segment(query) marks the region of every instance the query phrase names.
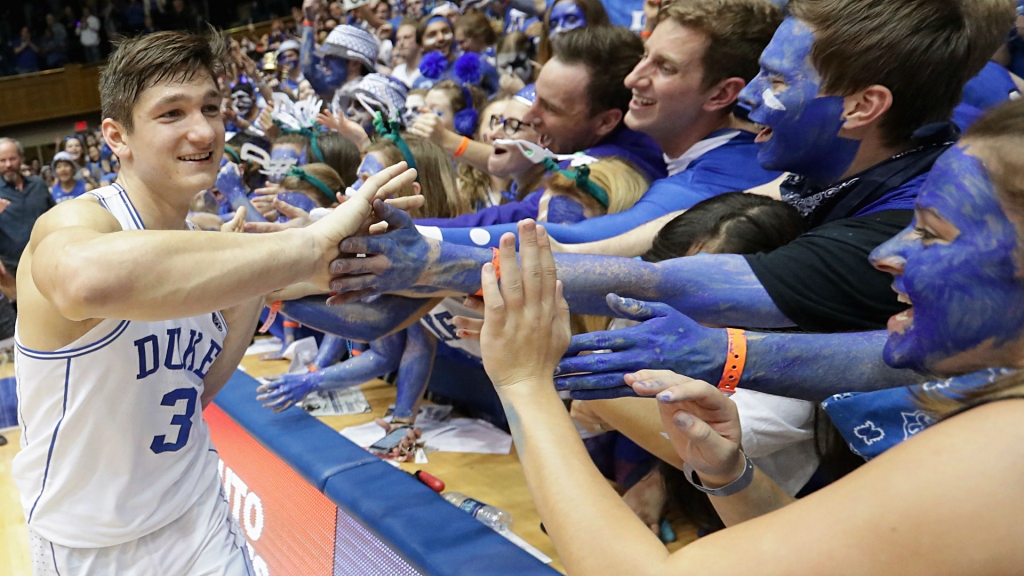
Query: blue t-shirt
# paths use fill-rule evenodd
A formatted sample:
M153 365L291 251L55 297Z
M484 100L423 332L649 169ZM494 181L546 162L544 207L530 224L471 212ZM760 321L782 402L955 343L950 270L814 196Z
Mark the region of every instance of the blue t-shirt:
M15 55L15 68L21 72L31 72L39 70L37 55L36 51L31 47L27 47L19 53ZM12 49L16 49L23 44L22 40L19 38L11 42Z
M629 28L632 31L638 33L643 30L645 23L645 18L643 10L644 4L644 0L603 0L602 2L612 24Z
M1019 95L1017 87L1012 79L1008 70L999 64L989 61L980 73L966 83L962 93L962 102L982 110L998 105L1010 99L1013 94Z
M546 228L551 237L562 243L582 243L606 239L625 233L650 221L675 211L684 210L703 200L723 193L744 190L767 183L777 178L781 173L764 170L757 161L757 148L754 134L741 131L726 143L705 153L694 160L680 173L657 180L633 207L621 213L607 215L568 225L548 224ZM495 246L503 233L516 231L515 221L506 224L475 228L445 229L441 231L444 240L469 245ZM523 201L535 200L539 204L540 193L535 193ZM710 134L709 138L722 135L723 131Z
M59 182L56 182L51 188L50 192L55 202L59 203L76 198L86 192L85 182L80 180L75 180L75 187L69 192L64 191Z

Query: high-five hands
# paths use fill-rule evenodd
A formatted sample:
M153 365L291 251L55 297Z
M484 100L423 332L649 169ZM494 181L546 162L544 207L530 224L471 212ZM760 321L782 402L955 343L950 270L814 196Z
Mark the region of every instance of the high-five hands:
M515 236L510 233L503 235L499 243L501 282L499 289L497 272L493 264L484 264L481 274L484 307L484 319L480 333L482 357L485 370L497 389L535 382L550 387L554 370L569 344L571 336L568 305L562 294L562 283L557 280L555 264L546 230L531 220L522 220L518 226L520 245L520 263L516 259Z
M375 221L373 207L375 203L391 196L413 183L416 177L416 171L408 168L404 161L387 168L366 180L360 190L328 215L307 227L301 230L311 241L317 256L317 262L313 276L309 279L314 285L326 289L330 281L329 264L340 256L339 245L344 239L354 235L367 234Z

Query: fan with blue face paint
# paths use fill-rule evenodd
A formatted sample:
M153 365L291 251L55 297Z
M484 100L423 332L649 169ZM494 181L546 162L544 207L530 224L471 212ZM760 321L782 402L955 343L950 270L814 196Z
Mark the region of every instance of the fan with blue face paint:
M1020 233L1007 218L987 169L969 142L952 148L937 161L917 199L914 221L904 232L876 249L870 258L875 266L894 275L893 289L912 307L892 317L888 325L889 336L883 352L885 360L891 366L938 374L958 374L994 365L1001 366L1014 360L1024 328L1024 294L1019 253Z
M552 37L563 32L584 26L587 24L585 16L579 6L571 0L564 0L555 4L551 10L548 24L549 26L549 37Z
M758 162L766 169L787 171L802 175L817 185L829 184L839 179L850 167L860 147L860 142L839 135L844 122L843 113L844 97L821 95L821 79L811 60L810 54L814 41L814 34L805 24L794 18L789 18L780 26L773 39L761 56L761 71L741 93L740 100L750 107L749 120L765 127L756 140L759 147Z

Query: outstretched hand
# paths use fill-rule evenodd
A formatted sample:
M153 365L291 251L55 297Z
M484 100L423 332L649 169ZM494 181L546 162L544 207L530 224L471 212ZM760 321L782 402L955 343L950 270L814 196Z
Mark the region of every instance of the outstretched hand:
M429 254L437 252L436 246L419 234L408 214L393 206L378 202L373 208L377 217L386 223L388 232L382 235L349 237L341 243L341 257L333 261L330 266L331 275L330 290L337 294L327 301L329 305L338 305L369 296L408 289L418 284L429 263ZM354 257L364 253L365 257ZM367 180L363 188L371 181Z
M480 335L482 358L485 370L497 389L525 383L537 382L550 384L555 369L570 340L569 307L562 294L562 284L557 279L556 268L545 229L528 218L518 224L521 263L516 261L515 234L504 234L499 243L501 278L500 289L495 268L490 262L482 267L481 277L484 305L484 319Z
M741 453L742 432L736 404L718 389L706 382L686 377L667 370L642 370L625 376L625 381L641 396L653 396L657 399L664 428L680 457L697 471L704 480L713 485L725 485L739 477L744 470L745 460Z
M666 304L626 299L610 293L605 301L616 316L641 322L637 325L618 330L595 332L574 337L565 357L558 366L556 386L559 390L568 390L574 399L603 399L635 395L623 379L626 374L644 369L667 369L705 380L716 380L721 376L727 354L728 338L725 330L704 327ZM580 355L584 352L607 351L612 352Z
M375 201L390 197L413 183L416 177L416 170L408 169L405 162L400 162L385 169L368 179L359 190L343 204L322 219L301 230L311 239L319 261L310 280L316 285L326 288L330 282L331 276L328 269L332 261L338 258L341 252L339 248L342 241L351 236L367 233L373 222L373 205Z
M319 389L324 377L323 372L312 372L304 374L287 374L276 380L271 381L258 387L256 399L266 408L272 409L276 412L283 411L292 405L300 402L310 393Z

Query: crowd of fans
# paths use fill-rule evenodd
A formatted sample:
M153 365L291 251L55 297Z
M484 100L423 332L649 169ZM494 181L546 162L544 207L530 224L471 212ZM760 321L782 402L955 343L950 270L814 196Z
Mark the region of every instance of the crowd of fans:
M879 19L873 33L841 13L870 2L793 2L790 11L766 0L650 0L610 12L599 0L435 2L374 0L346 10L343 3L308 0L287 19L274 19L269 35L226 40L218 81L226 130L225 161L215 187L195 196L191 221L207 231L266 233L311 224L377 172L405 161L419 176L407 193L426 200L405 215L388 212L389 234L349 244L348 252L384 255L355 265L333 286L332 309L308 303L309 286L294 286L272 296L266 322L288 344L304 331L326 332L312 373L284 377L260 389L260 400L277 411L301 402L312 391L350 386L400 369L395 423L413 424L435 352L465 361L467 373L501 372L478 342L482 304L470 296L481 288L480 267L511 247L503 232L522 232L567 256L556 259L577 337L556 381L601 472L619 484L632 511L664 541L673 539L665 516L686 514L707 533L755 516L712 505L683 460L705 478L755 482L778 505L845 476L896 438L878 418L867 432L844 394L920 384L932 375L959 376L946 365L904 363L882 347L887 319L907 313L905 297L892 293L890 272L903 268L871 252L911 224L915 199L939 155L954 154L959 133L980 121L979 140L1002 132L982 115L1021 96L1024 57L1022 2L1014 26L1008 1L946 2L898 35L891 19L924 17L924 1L892 0L893 9L863 8ZM23 164L18 142L1 138L3 294L14 300L13 278L33 220L49 207L117 181L119 164L99 129L64 137L52 162ZM183 0L172 0L152 22L137 0L47 13L43 30L24 28L10 43L12 68L20 73L105 57L109 39L167 28L200 30L201 20ZM702 389L689 390L692 415L724 410L742 425L742 439L716 428L737 450L728 462L709 463L683 449L677 432L666 440L657 402L625 396L667 394L660 401L683 403L687 383L674 376L631 375L643 362L717 384L738 333L717 326L779 330L742 344L747 366L729 409ZM372 326L345 315L352 301L377 295ZM594 564L560 547L569 570ZM838 338L854 331L877 331L853 344ZM604 299L609 292L662 304ZM693 425L693 415L674 421L685 436ZM544 233L520 224L525 218L548 224ZM836 424L824 424L823 400ZM971 368L1009 368L1004 364L977 364ZM278 308L292 320L273 319ZM795 119L786 112L811 110Z

